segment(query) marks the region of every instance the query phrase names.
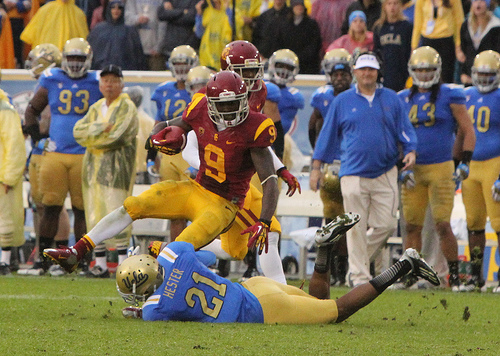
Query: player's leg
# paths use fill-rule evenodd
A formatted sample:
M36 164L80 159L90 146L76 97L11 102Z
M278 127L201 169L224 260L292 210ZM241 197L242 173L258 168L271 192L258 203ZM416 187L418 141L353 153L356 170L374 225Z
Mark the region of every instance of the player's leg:
M416 250L412 249L407 249L399 261L398 261L388 269L365 284L358 286L337 300L338 316L335 322L341 322L371 302L396 281L410 272L417 277L421 277L429 281L434 285L440 285L440 280L436 273L420 256Z
M467 179L462 182L462 197L466 213L470 259L471 265L471 279L464 284L460 286L460 291L472 291L478 288L482 288L485 284L482 273L483 256L486 242L485 229L487 214L487 207L486 203L487 199L491 199L491 187L496 179L494 176L493 181L485 180L484 182L481 176L488 173L487 166L484 166L477 161L471 161L471 173ZM483 183L489 187L482 187ZM485 172L482 168L486 168Z
M454 167L452 161L429 165L429 200L432 213L436 226L436 230L440 238L441 249L448 263L449 271L449 285L455 293L459 291L461 282L459 278L458 245L450 225L451 213L453 209L455 188L455 183L449 179L453 174Z

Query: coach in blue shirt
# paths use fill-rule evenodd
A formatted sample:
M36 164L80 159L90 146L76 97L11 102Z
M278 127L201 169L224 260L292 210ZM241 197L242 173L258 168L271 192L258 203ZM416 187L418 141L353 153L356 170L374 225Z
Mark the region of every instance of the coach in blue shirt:
M310 178L311 189L317 190L320 177L320 170L322 163L331 163L335 153L332 148L340 146L341 167L339 173L345 211L352 211L361 215L361 221L347 235L349 262L348 278L350 286L356 286L371 280L369 265L377 256L386 240L394 232L397 223L396 216L398 205L397 169L396 164L401 151L403 155L403 170L411 168L415 162L416 135L402 105L394 91L383 87L377 83L378 72L380 65L375 55L369 52L360 55L354 63L354 74L357 81L355 87L340 94L335 98L329 110L315 147ZM373 232L367 237L367 227L373 228Z

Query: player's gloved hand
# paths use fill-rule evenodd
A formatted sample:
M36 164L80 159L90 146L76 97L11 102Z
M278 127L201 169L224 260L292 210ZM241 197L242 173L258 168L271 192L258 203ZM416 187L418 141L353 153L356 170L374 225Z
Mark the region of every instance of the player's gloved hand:
M190 166L185 172L190 178L195 179L197 175L198 171L198 170Z
M167 244L167 242L157 241L153 241L149 244L148 248L148 252L152 257L157 258L163 249Z
M277 171L277 175L281 178L287 183L288 187L288 189L286 195L290 197L298 190L299 194L301 194L301 187L299 182L298 179L287 170L286 167L282 167Z
M266 255L268 252L268 235L270 228L271 221L267 221L260 219L259 221L245 230L241 232L242 235L247 233L251 234L250 235L247 246L251 249L257 248L260 256L265 248Z
M42 139L38 141L37 146L40 150L41 149L46 152L53 152L55 151L57 147L55 141L51 140L49 139L51 138L42 138Z
M152 135L147 139L145 148L148 149L152 148L157 150L165 154L170 155L174 155L179 153L181 149L185 146L186 138L186 134L178 135L174 134L168 135L169 133L181 130L181 129L175 126L167 126L156 134Z
M500 179L499 179L495 181L492 187L492 196L494 201L499 202L500 202Z
M139 254L140 246L135 246L137 247L131 246L127 249L127 257L134 256Z
M410 190L414 188L416 183L413 171L409 170L405 170L401 172L400 176L400 180L405 187L406 189Z
M122 314L125 318L132 319L142 319L142 309L138 307L126 307L122 309Z
M150 176L154 178L159 178L160 176L160 175L157 171L155 166L155 162L152 160L148 160L147 163L147 171Z
M467 178L469 174L469 168L468 164L461 162L457 167L453 176L453 180L454 179L456 183L458 183L466 179L468 179Z

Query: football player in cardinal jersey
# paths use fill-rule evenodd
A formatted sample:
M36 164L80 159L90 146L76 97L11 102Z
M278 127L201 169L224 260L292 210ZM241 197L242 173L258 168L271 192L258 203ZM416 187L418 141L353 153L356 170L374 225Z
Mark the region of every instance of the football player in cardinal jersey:
M468 165L472 157L476 140L473 127L465 105L465 96L462 87L439 83L442 65L440 56L436 50L428 46L424 46L412 51L408 65L409 71L413 81L413 87L402 91L398 94L417 135L417 157L414 169L414 180L412 184L403 183L401 196L406 223L407 237L405 241L405 248L411 247L420 250L422 245L422 231L427 205L430 204L437 232L440 238L440 245L449 267L449 284L452 290L458 292L461 284L458 273L458 246L450 224L451 213L453 208L455 185L453 178L458 182L467 178L469 170ZM415 279L410 278L403 281L397 287L408 287L416 283ZM456 126L463 133L462 137L455 140L455 132ZM461 161L454 170L453 158Z
M491 50L480 52L476 57L472 67L472 82L474 86L465 90L466 104L470 116L472 120L477 140L470 164L470 175L462 184L462 195L466 212L472 277L460 290L465 291L472 291L483 288L485 284L482 271L485 242L485 228L487 216L490 218L491 226L496 233L500 243L500 176L500 146L497 141L500 136L500 91L498 87L500 82L500 54ZM495 287L494 292L500 294L500 281L499 286ZM500 280L500 270L497 276Z
M198 64L198 56L193 48L188 45L181 45L173 49L168 61L168 66L173 76L177 80L174 82L170 81L162 83L156 88L152 95L151 100L155 102L157 107L156 122L168 121L180 116L191 101L191 96L187 90L185 84L189 70ZM160 180L174 180L178 181L188 179L183 173L190 167L183 159L181 155L176 155L168 156L162 155L159 169L157 169L156 151L154 149L148 156L148 167L150 172L159 171ZM170 239L173 241L181 232L186 226L186 220L173 219L170 223Z
M42 203L45 207L40 227L40 258L43 249L51 247L58 227L59 216L68 192L70 192L72 208L74 215L74 233L77 241L85 234L85 217L82 193L82 162L85 149L75 141L73 134L73 128L76 122L86 114L90 106L99 100L102 96L99 90L99 82L97 73L89 70L92 60L92 49L86 40L82 38L73 38L66 42L63 49L61 68L52 68L44 72L39 81L39 87L25 112L25 130L36 142L42 140L40 133L38 118L45 107L49 104L51 115L51 120L49 130L49 138L45 140L43 165L40 170L40 185L43 196ZM42 264L33 268L48 269L48 264Z
M168 125L178 126L186 132L193 130L196 134L199 145L200 167L196 180L180 181L165 181L152 185L150 189L137 196L127 198L122 206L106 216L72 248L46 249L43 254L57 262L68 271L74 271L79 260L99 243L113 236L137 219L148 218L184 218L193 222L182 231L176 240L190 242L196 250L206 245L217 236L228 229L233 222L238 211L243 206L251 177L257 171L263 187L262 209L258 221L242 233L249 234L248 247L257 247L259 251L268 250L268 234L278 198L277 177L268 147L273 143L276 137L276 130L272 121L261 114L250 111L248 105L248 95L246 85L239 75L230 71L223 71L214 75L207 84L206 96L197 96L184 112L182 117L163 124L158 124L148 142L153 147L160 149L164 147L179 148L183 141L182 135L170 135L171 129ZM224 242L230 249L247 251L247 240L243 238Z

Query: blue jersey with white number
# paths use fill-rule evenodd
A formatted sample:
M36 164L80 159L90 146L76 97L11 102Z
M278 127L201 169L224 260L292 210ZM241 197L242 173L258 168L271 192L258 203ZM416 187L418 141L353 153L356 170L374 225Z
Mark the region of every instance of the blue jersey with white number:
M304 108L304 98L302 94L297 88L293 87L285 87L280 87L281 97L279 102L278 107L280 114L282 125L285 133L288 132L296 115L298 110Z
M257 298L240 284L234 283L211 272L206 266L215 263L215 255L208 251L195 252L192 244L185 242L177 241L171 243L164 248L158 257L158 261L165 270L165 280L157 290L143 305L143 319L149 321L163 320L227 323L231 322L252 323L263 323L264 319L262 308Z
M476 136L476 143L472 159L476 161L481 161L500 156L500 88L486 94L482 94L474 87L470 87L465 90L466 101L466 105L469 115L472 120Z
M157 108L156 121L167 121L182 115L183 112L191 100L191 98L187 90L181 90L177 89L177 82L164 82L156 88L151 98L152 101L156 102Z
M56 148L55 152L70 154L81 154L85 153L85 148L79 145L74 138L73 133L73 128L76 122L85 116L90 106L99 100L102 96L99 90L99 81L96 72L88 72L85 76L75 79L69 77L61 68L52 68L44 72L41 77L38 85L48 90L48 105L50 106L51 120L49 131L49 138L56 143Z
M451 109L450 104L465 104L465 96L463 88L455 85L441 84L439 92L435 103L430 103L430 98L431 92L417 93L410 99L410 89L403 90L398 94L404 105L407 114L415 129L417 137L417 164L430 164L441 163L452 159L452 152L455 136L456 122Z

